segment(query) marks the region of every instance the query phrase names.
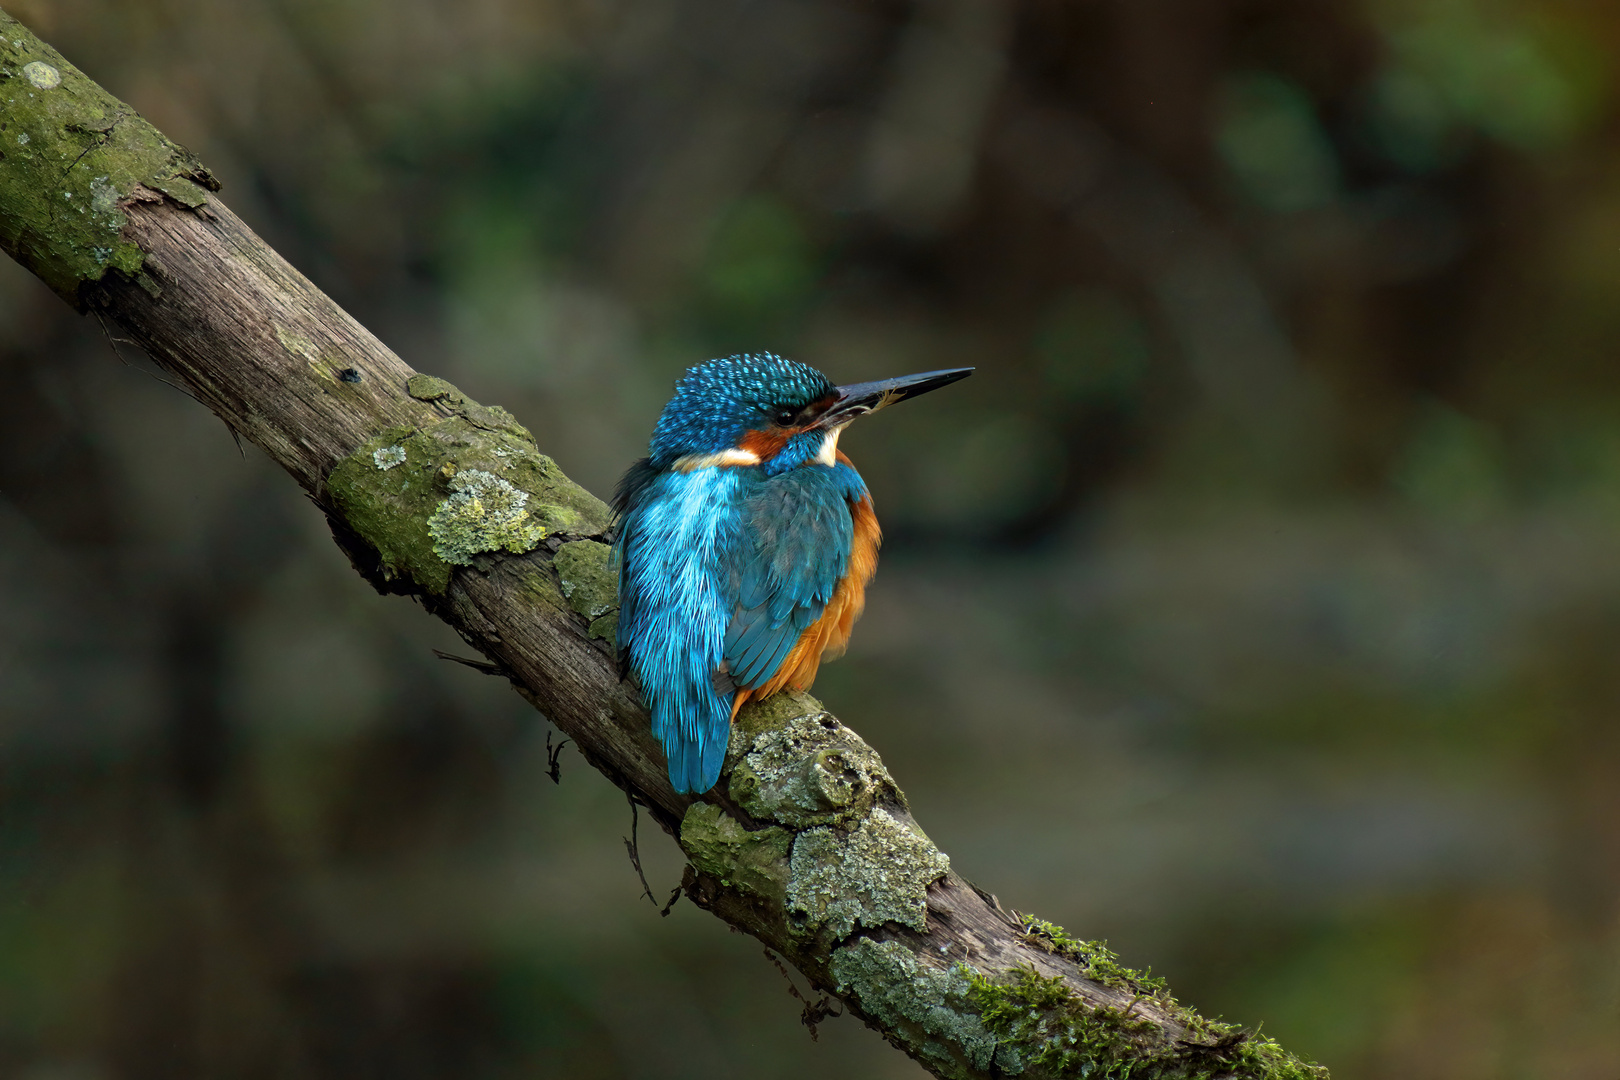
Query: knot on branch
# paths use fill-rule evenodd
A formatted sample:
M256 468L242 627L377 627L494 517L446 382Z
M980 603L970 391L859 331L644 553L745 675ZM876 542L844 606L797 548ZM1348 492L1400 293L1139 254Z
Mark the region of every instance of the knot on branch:
M699 802L690 807L682 823L681 842L697 870L751 895L787 937L833 945L861 929L876 930L891 923L921 932L927 929L927 887L950 872L949 862L910 817L903 798L875 751L806 695L784 693L743 713L733 730L729 795L751 820L745 823L716 805Z
M905 799L875 751L852 731L806 696L781 695L757 710L746 710L733 729L727 758L732 767L729 792L734 800L753 817L800 829L812 826L846 824L868 816L881 801L903 815L909 813ZM801 713L783 719L776 713Z

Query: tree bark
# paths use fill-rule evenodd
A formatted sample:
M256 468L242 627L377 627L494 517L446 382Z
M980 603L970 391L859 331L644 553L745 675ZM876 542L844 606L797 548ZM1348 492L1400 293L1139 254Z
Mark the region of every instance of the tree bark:
M409 367L267 246L217 198L218 185L202 164L0 12L0 246L76 307L118 325L202 403L282 466L329 518L337 542L379 591L414 595L478 649L602 771L677 840L688 858L686 896L784 956L898 1047L939 1076L1327 1077L1266 1039L1198 1016L1155 981L1119 966L1105 948L1013 912L959 876L910 815L905 798L871 748L806 694L785 694L746 709L736 724L721 785L700 799L674 793L637 689L621 676L611 651L616 610L607 507L567 479L514 418Z

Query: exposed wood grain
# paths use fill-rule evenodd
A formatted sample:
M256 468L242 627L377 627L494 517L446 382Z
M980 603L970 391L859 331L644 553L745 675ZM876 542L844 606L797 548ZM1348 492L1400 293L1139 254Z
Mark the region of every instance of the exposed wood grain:
M128 203L125 233L147 253L145 268L162 291L156 297L127 279L113 276L83 290L88 306L112 318L238 434L258 445L317 499L333 466L376 432L392 426L420 426L440 418L441 410L408 397L403 388L415 371L275 253L217 198L193 211L147 191Z

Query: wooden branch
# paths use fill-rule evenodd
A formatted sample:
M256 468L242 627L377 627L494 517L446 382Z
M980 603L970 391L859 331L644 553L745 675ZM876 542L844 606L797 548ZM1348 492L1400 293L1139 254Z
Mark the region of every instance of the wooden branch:
M679 842L690 862L683 885L691 900L762 941L939 1077L1173 1076L1326 1078L1325 1070L1298 1062L1271 1041L1201 1017L1175 1001L1161 983L1119 966L1107 949L1013 912L959 876L910 815L905 798L872 748L805 694L785 694L745 710L736 725L720 787L700 800L674 793L636 688L620 676L610 649L616 614L606 506L567 479L508 412L473 402L443 381L416 373L267 246L214 195L219 187L201 164L0 12L0 246L78 308L117 324L200 401L281 465L327 515L338 543L379 591L413 594L483 654L599 768Z

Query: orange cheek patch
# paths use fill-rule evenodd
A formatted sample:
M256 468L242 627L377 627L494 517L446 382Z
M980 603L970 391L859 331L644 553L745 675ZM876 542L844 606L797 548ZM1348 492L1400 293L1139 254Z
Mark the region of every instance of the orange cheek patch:
M745 433L737 448L754 453L762 461L770 459L782 449L793 433L785 430L769 431L752 430Z

